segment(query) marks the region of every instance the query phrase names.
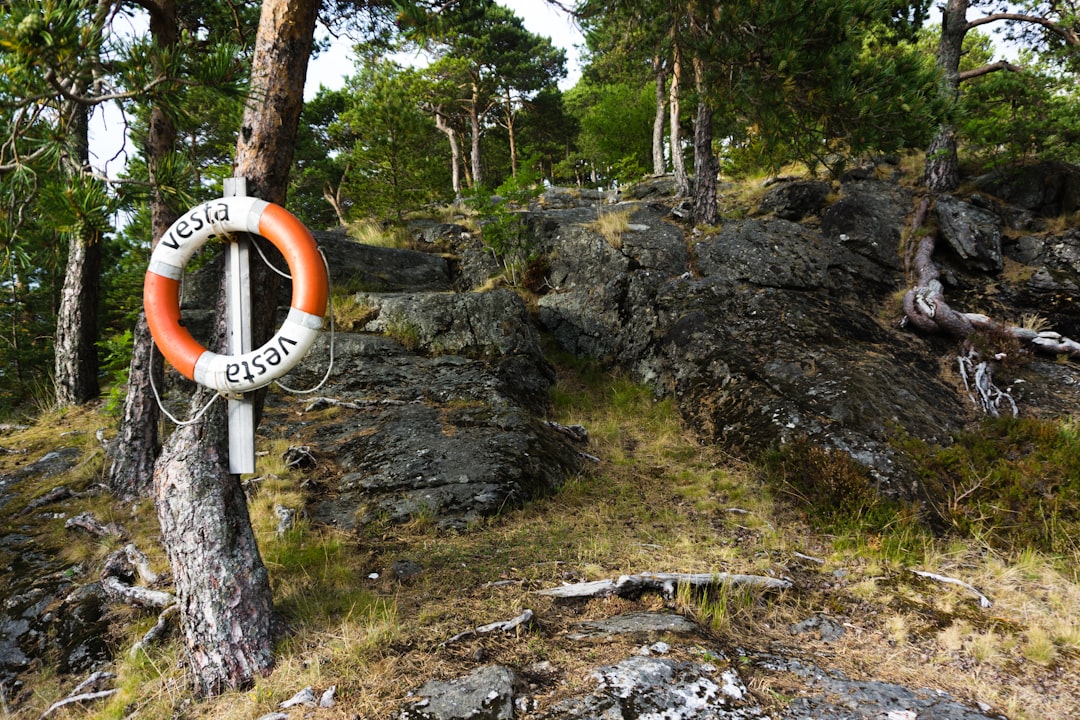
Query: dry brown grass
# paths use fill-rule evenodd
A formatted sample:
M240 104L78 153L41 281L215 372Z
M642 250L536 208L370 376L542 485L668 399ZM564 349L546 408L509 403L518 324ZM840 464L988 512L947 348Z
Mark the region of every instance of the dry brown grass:
M1009 559L978 545L926 539L899 559L882 538L819 535L789 515L778 516L754 469L698 442L681 424L675 407L628 380L586 367L563 367L554 399L556 421L584 424L591 432L590 452L603 461L567 482L558 493L479 524L467 533L440 532L428 518L403 526L374 526L354 535L304 523L278 538L273 505L300 503L305 476L279 462L284 445L262 442L258 489L251 501L253 521L289 633L279 645L276 670L251 690L201 702L190 701L177 639L134 659L117 658L122 694L108 704L71 717L121 718L137 707L139 717L183 717L228 720L263 716L303 687L337 687L337 709L319 712L323 718L386 717L407 700L406 694L429 679L457 677L484 663L504 663L525 672L537 662L550 662L551 675L534 679L541 709L586 686L587 669L623 658L639 644L628 639L583 645L565 639L570 624L632 610L673 609L705 623L709 640L721 649L777 649L857 679L876 679L945 690L964 700L986 702L1015 720L1078 716L1080 706L1080 586L1050 559L1029 552ZM680 593L673 603L654 595L564 604L532 593L536 588L651 570L686 572L744 572L793 577L797 588L781 595ZM451 636L489 622L511 618L527 607L535 611L539 626L506 636L492 635L442 646ZM747 667L748 681L762 703L778 709L797 690L791 677ZM789 633L789 625L821 613L844 625L845 635L835 644ZM995 602L985 611L966 590L918 578L907 567L949 575L973 584ZM45 672L40 680L40 703L73 683ZM424 572L412 578L396 579L391 567L403 558L419 563ZM153 619L144 615L121 643L132 643ZM34 717L43 709L36 699L24 717ZM796 552L820 558L823 564L798 560ZM25 435L43 450L48 440Z
M600 233L611 247L615 249L621 249L623 234L629 229L631 210L614 211L602 212L596 220L589 224L590 227Z

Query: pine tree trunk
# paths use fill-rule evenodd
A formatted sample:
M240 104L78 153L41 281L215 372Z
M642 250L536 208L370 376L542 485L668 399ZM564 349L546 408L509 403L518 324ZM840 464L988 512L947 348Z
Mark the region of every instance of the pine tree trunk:
M923 180L928 189L934 192L949 192L955 190L960 185L960 172L958 156L956 132L951 125L946 124L939 127L926 153L926 160Z
M936 56L936 64L941 72L940 93L951 104L955 104L959 98L960 72L959 67L964 37L969 29L966 14L969 4L968 0L948 0L943 10L939 43ZM931 191L946 192L954 190L959 186L960 176L956 132L953 126L945 124L938 129L926 154L924 182Z
M117 440L114 444L108 482L112 495L122 499L148 496L152 487L154 463L160 451L158 432L160 413L152 387L163 387L163 358L152 341L144 314L140 314L133 332L133 355L129 366L127 388ZM158 241L178 217L168 204L157 182L157 170L167 156L175 150L177 134L172 118L159 107L154 107L151 111L145 150L152 188L150 202L152 247L156 247ZM161 47L173 47L179 39L179 30L174 0L159 0L150 10L150 30L153 38Z
M714 225L718 222L717 199L717 182L718 163L712 149L713 132L711 108L708 103L708 85L705 75L704 62L696 57L693 62L698 102L694 133L694 166L695 172L693 218L694 224Z
M229 474L226 405L219 400L198 424L178 428L169 438L154 472L155 496L162 536L172 570L181 611L180 618L195 690L200 695L218 695L230 689L245 689L273 667L272 602L268 573L259 555L238 475ZM197 394L203 402L211 391Z
M472 172L471 186L478 189L482 184L481 152L480 143L482 131L480 113L478 106L479 101L479 90L474 87L472 104L469 110L471 141L471 156L470 154Z
M57 324L54 345L55 400L58 406L78 405L97 398L100 392L98 377L97 340L97 318L101 261L101 234L96 230L88 229L80 235L70 239L63 286L57 311ZM65 171L71 177L79 176L88 161L88 109L82 106L73 113L75 120L71 132L75 147L73 155L65 155L62 161Z
M166 441L154 471L154 486L164 545L168 551L181 610L181 623L196 688L201 694L216 694L228 689L247 688L273 667L272 599L268 574L259 554L238 476L229 473L226 408L218 401L200 422L177 429ZM248 193L279 204L284 202L318 7L316 0L263 0L252 65L252 100L247 104L238 141L235 174L247 179ZM270 336L275 314L276 278L257 259L251 266L251 287L260 289L252 304L253 344ZM220 293L214 347L224 345L224 295ZM194 404L207 400L213 391L199 391ZM261 405L261 394L256 396L256 416Z
M81 404L97 398L100 393L96 344L97 334L97 318L101 261L101 240L95 231L84 238L72 238L69 245L68 257L58 313L55 340L55 398L58 405L63 406Z
M505 97L500 97L500 104L505 120L504 126L507 130L511 165L511 176L516 178L518 174L517 149L514 115L515 115L512 91L507 87Z
M655 93L656 109L653 126L652 145L652 154L653 174L658 176L664 174L666 170L666 162L664 154L664 130L666 110L666 71L660 56L655 56L653 62L653 66L655 78Z
M673 64L669 90L670 144L673 168L678 196L687 196L690 191L690 184L683 157L680 118L681 111L680 100L682 72L682 61L680 48L677 41L674 46Z
M462 197L460 172L461 162L461 153L455 129L449 124L441 113L436 112L435 116L437 129L438 129L447 135L451 149L451 170L452 186L456 200Z
M152 341L144 314L140 313L133 332L133 353L129 367L127 389L119 431L112 450L112 461L109 471L109 488L114 497L123 500L149 496L153 483L154 465L160 450L158 431L160 412L152 387L162 387L164 379L162 356Z

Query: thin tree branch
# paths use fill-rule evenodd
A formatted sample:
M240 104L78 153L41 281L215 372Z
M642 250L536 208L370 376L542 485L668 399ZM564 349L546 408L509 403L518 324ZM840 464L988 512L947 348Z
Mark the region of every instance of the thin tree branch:
M1006 71L1018 73L1024 72L1024 68L1005 61L998 61L998 62L987 64L975 69L960 72L959 79L961 82L995 72L1000 71Z
M1039 25L1062 38L1070 46L1080 45L1080 35L1061 24L1044 17L1028 15L1020 13L996 13L971 20L966 25L969 30L979 26L999 21L1011 21Z

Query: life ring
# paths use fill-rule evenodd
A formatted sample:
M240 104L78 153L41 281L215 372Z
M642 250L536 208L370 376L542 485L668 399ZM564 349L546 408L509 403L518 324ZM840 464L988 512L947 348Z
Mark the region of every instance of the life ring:
M169 228L152 253L144 284L144 307L150 332L167 361L188 379L223 393L244 393L264 386L287 373L297 365L313 344L322 326L328 297L327 269L312 235L296 217L280 206L253 197L228 197L207 202L188 211ZM209 351L197 342L182 324L179 303L180 282L185 266L196 250L209 239L235 232L257 233L270 241L285 257L292 277L292 300L287 318L274 336L258 349L239 355L223 355Z

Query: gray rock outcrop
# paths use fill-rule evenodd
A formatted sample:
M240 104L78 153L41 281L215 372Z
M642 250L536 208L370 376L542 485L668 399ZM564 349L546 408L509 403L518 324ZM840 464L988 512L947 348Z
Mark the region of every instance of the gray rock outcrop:
M914 202L912 193L891 181L863 180L844 182L838 199L822 211L820 223L796 223L776 216L726 222L714 234L688 233L689 241L664 207L627 203L633 229L616 248L571 210L531 218L535 241L550 255L550 292L539 299L539 320L566 349L626 368L661 394L675 399L686 419L704 438L750 455L800 437L844 451L867 467L885 493L914 500L920 493L910 462L890 442L898 432L933 443L947 443L971 416L962 391L940 372L939 358L949 351L938 339L918 336L899 327L900 313L886 314L892 294L905 286L903 236ZM1000 272L1005 254L1027 258L1036 268L1008 291L1012 301L1027 299L1032 312L1070 294L1080 278L1074 256L1077 244L1067 231L1058 243L1032 238L1002 248L1001 217L975 205L947 197L938 199L938 215L952 249L949 280L965 302L966 275ZM1056 376L1032 373L1016 393L1034 399ZM1062 314L1052 320L1069 333L1080 315L1056 302Z
M696 625L686 620L678 632L692 634L642 647L633 654L589 670L584 687L543 708L537 696L557 673L549 661L516 670L503 665L482 665L457 678L429 681L413 691L395 716L395 720L507 720L526 716L549 720L639 720L643 718L664 718L670 720L747 720L756 718L869 720L932 717L938 720L1004 720L987 706L968 704L942 691L925 688L913 689L893 683L850 679L842 672L825 670L795 657L796 652L747 652L734 664L723 652L709 646ZM796 696L775 715L748 688L743 674L764 672L781 679L785 692ZM613 623L605 635L609 640L640 634L637 622ZM659 627L655 621L645 620L647 627ZM540 682L526 682L522 675Z
M411 292L359 293L354 301L370 309L360 332L338 333L334 338L334 364L317 398L270 396L271 407L297 409L300 420L276 425L271 432L311 447L317 470L312 477L326 477L326 485L316 483L308 512L314 520L350 529L376 520L397 523L424 516L444 527L464 528L479 519L553 490L577 468L582 452L568 436L540 419L556 375L540 349L538 336L518 295L505 289L478 293L431 292L422 288ZM294 388L315 387L321 380L329 363L330 337L325 333L287 383Z

